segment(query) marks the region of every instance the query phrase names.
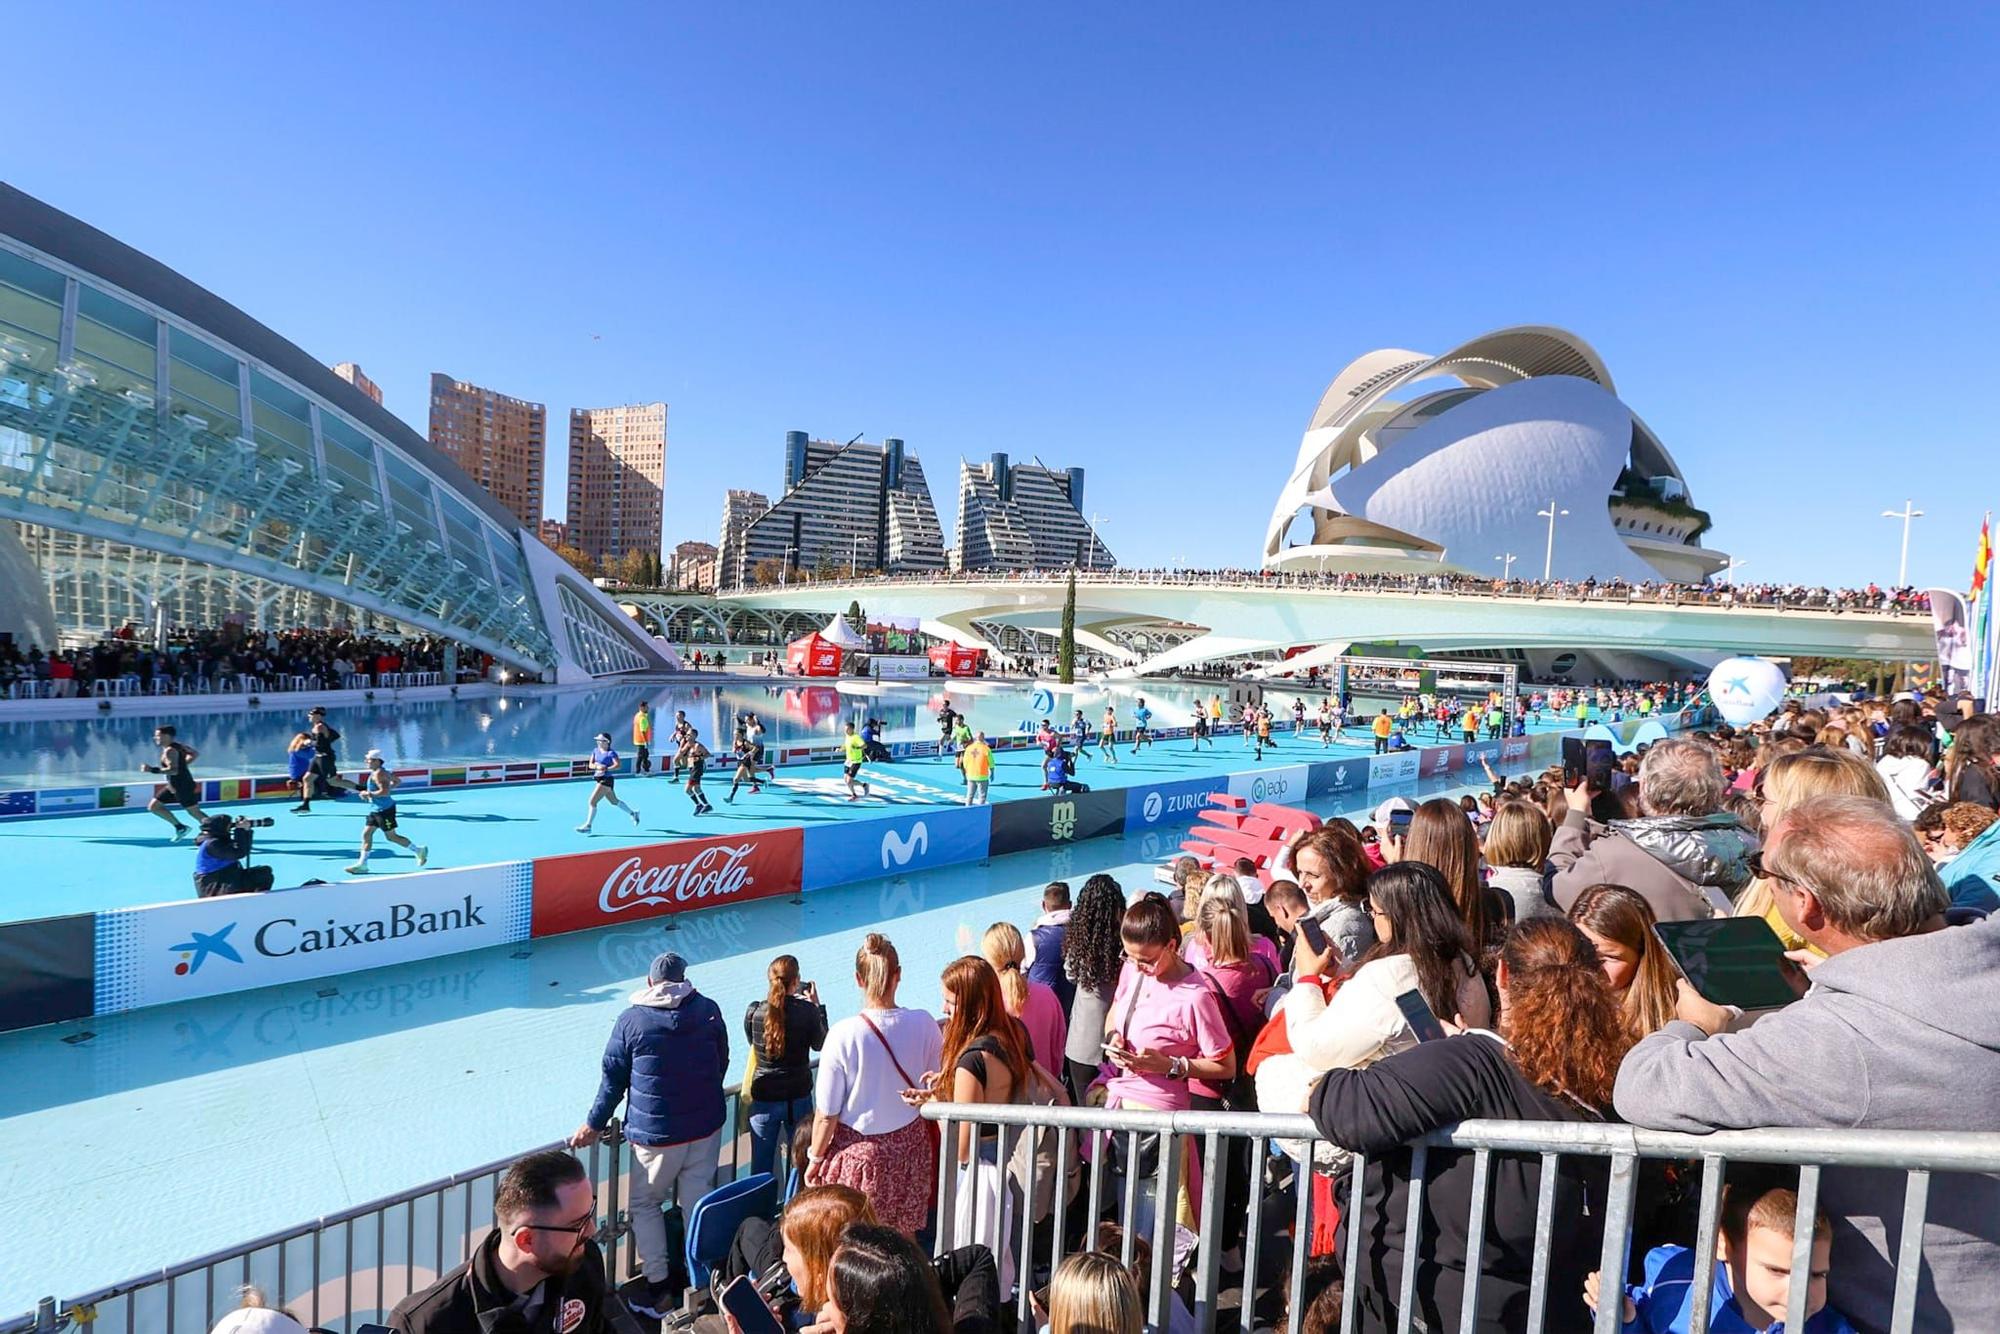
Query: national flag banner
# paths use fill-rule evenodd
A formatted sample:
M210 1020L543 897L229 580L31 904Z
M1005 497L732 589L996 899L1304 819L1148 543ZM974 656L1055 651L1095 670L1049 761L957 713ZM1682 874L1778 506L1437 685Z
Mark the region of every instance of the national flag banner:
M429 787L432 783L432 771L426 767L394 770L401 789L413 789Z
M98 792L97 808L105 810L126 808L127 804L127 788L123 785L99 787Z
M9 817L30 816L36 813L36 793L32 790L0 792L0 818Z
M540 776L545 779L558 779L570 777L572 773L571 762L566 760L542 761L540 769Z
M467 780L466 770L460 766L452 768L433 768L430 772L430 787L448 787L465 785Z
M540 768L534 761L524 763L510 763L505 766L505 782L533 781L540 777Z
M253 796L260 798L289 796L296 790L292 782L287 776L264 776L253 779Z
M471 784L497 782L502 781L505 775L505 766L501 764L476 764L466 768L466 781Z
M1991 706L1996 678L1996 667L2000 667L2000 617L1994 614L1995 589L1992 584L1991 515L1989 511L1983 520L1976 550L1968 610L1971 618L1970 643L1972 660L1970 691L1976 700L1985 701Z
M245 778L218 779L218 796L221 801L239 801L251 799L254 795L254 780Z
M98 788L79 788L42 790L38 793L37 809L40 814L79 810L94 810L98 808Z

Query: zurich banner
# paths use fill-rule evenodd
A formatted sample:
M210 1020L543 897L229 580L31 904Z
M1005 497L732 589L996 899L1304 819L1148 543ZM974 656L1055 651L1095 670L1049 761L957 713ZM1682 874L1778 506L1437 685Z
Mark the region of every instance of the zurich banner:
M805 834L803 888L809 891L925 868L976 861L987 857L994 807L978 806L926 810L918 814L807 827Z
M1307 796L1311 797L1357 793L1365 790L1369 781L1369 761L1365 756L1341 760L1317 762L1308 766Z
M1222 775L1208 778L1139 786L1126 789L1125 829L1129 834L1159 827L1190 824L1196 820L1200 811L1208 806L1209 794L1225 790L1227 781Z

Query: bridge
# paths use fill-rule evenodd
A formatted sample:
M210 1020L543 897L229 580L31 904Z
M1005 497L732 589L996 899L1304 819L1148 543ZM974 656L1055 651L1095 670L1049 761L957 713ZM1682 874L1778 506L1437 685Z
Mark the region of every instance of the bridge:
M1705 663L1719 652L1917 661L1936 652L1928 613L1696 600L1685 592L1509 586L1486 589L1346 586L1312 576L1124 573L1078 575L1075 626L1078 644L1123 664L1113 675L1161 672L1228 657L1313 645L1285 663L1285 671L1329 663L1355 644L1396 643L1431 652L1538 648L1622 652ZM1059 632L1067 574L816 581L724 590L717 602L745 609L835 614L858 601L871 617L915 619L926 634L997 652L996 631L1008 627L1053 636ZM1137 630L1166 631L1172 646L1141 654L1121 642Z

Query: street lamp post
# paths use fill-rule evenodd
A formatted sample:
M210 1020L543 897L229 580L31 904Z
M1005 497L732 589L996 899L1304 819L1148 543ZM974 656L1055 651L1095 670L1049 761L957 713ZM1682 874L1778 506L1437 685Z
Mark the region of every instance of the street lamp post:
M1503 582L1511 582L1511 567L1517 558L1512 552L1494 556L1495 561L1503 563Z
M1099 535L1099 528L1101 524L1101 516L1094 510L1089 520L1090 532L1090 552L1088 568L1094 570L1096 566L1097 557L1102 545Z
M798 549L795 545L789 544L784 549L783 558L781 566L781 586L787 586L789 571L793 555Z
M1897 587L1904 587L1907 583L1907 561L1911 521L1917 517L1923 517L1924 512L1915 509L1912 500L1906 499L1905 508L1900 511L1882 511L1882 517L1897 518L1902 520L1902 536Z
M851 581L858 577L858 547L863 538L858 535L853 538L851 545L850 562L850 577Z
M1537 510L1537 517L1545 517L1548 521L1548 532L1545 553L1544 583L1551 579L1554 531L1557 518L1569 514L1568 509L1559 509L1553 497L1547 510Z
M1723 568L1725 581L1733 585L1735 571L1748 562L1732 557L1724 562Z

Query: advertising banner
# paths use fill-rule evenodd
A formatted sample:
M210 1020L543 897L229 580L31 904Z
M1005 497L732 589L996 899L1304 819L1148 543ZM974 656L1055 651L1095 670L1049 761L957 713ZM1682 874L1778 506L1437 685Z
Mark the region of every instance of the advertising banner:
M1312 797L1324 795L1339 795L1364 791L1369 782L1369 759L1361 757L1340 760L1316 762L1308 766L1307 796Z
M980 860L987 856L993 809L990 805L929 810L916 815L813 826L804 832L803 889L809 891L900 872Z
M1412 750L1369 757L1369 787L1374 787L1414 780L1419 774L1419 753Z
M1193 823L1198 817L1198 812L1209 805L1208 795L1226 789L1226 779L1219 774L1214 777L1126 788L1125 831L1129 834L1152 828Z
M89 913L70 916L0 924L0 1032L91 1016L95 999L95 916Z
M1260 803L1290 804L1302 801L1308 796L1309 765L1300 764L1274 767L1267 770L1230 774L1226 790L1232 795L1244 798L1253 806Z
M995 856L1062 845L1122 833L1127 798L1124 791L1116 790L1041 797L1001 803L990 808L993 815L989 854Z
M1473 743L1465 747L1465 767L1476 772L1480 772L1481 759L1497 769L1502 757L1503 741L1495 739Z
M1448 746L1423 748L1420 752L1420 775L1426 777L1447 775L1464 764L1465 748L1462 743Z
M1504 739L1501 743L1500 764L1511 765L1526 762L1530 755L1530 740L1525 737Z
M96 1011L106 1013L332 975L481 948L524 938L528 863L516 862L255 894L235 895L97 914Z
M540 858L533 862L532 934L537 937L671 915L714 905L796 894L802 887L802 830L791 828Z

